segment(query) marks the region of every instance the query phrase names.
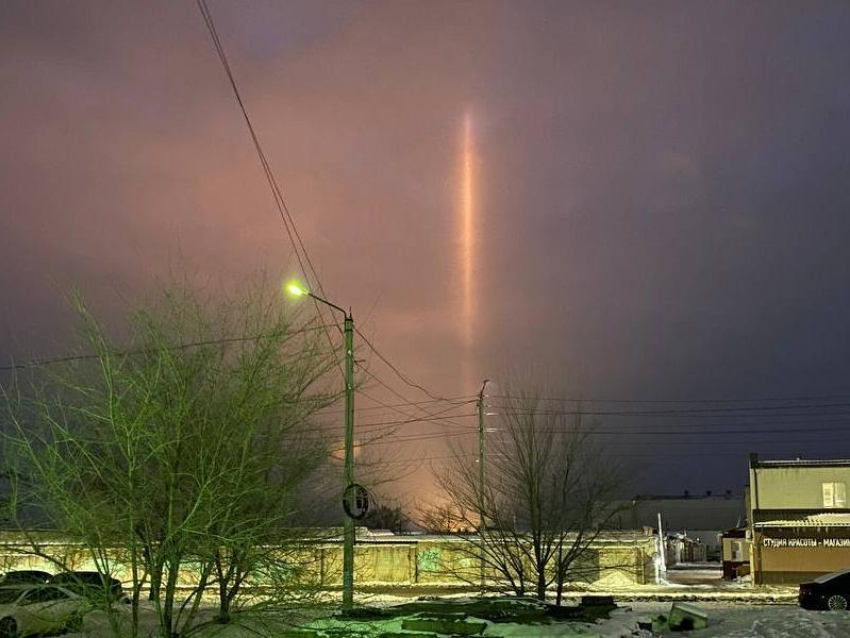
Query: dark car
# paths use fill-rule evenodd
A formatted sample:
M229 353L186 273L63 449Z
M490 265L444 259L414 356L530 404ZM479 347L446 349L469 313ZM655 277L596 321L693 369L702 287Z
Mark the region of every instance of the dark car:
M850 569L823 575L808 583L801 584L799 590L799 605L805 609L832 610L847 610L850 605Z
M73 592L90 599L105 598L111 601L120 600L124 595L122 584L118 579L103 575L95 571L74 571L70 572L64 572L54 575L50 580L51 584L59 585Z
M50 573L38 570L18 570L6 572L0 578L0 586L12 585L43 584L49 582L52 576Z

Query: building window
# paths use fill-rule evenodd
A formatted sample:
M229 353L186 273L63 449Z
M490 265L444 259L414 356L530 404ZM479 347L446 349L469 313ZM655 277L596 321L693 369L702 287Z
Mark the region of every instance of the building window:
M823 505L826 508L847 508L847 497L846 484L842 482L832 482L828 483L822 483Z
M731 543L731 560L734 562L742 562L746 560L744 556L744 550L743 541L737 540L733 540Z

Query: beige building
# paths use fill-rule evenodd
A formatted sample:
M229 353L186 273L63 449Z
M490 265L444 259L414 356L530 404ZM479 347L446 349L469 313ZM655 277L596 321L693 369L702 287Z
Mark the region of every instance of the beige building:
M761 460L753 453L749 463L749 534L751 541L751 566L754 584L799 584L825 573L850 568L850 507L848 503L848 487L850 483L850 460Z

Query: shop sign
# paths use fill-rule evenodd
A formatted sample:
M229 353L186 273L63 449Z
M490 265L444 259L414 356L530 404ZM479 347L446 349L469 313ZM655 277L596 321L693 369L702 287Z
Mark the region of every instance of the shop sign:
M832 547L837 548L850 547L850 538L778 538L762 537L761 542L762 546L766 548L811 548L824 547L828 548Z

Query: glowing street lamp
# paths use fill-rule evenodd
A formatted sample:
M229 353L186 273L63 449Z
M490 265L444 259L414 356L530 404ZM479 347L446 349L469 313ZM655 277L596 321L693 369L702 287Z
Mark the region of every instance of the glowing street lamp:
M309 295L309 291L308 291L299 284L293 281L286 284L286 290L291 296L298 297L306 295Z
M354 322L351 312L316 295L296 281L290 281L284 286L287 293L294 297L308 296L342 313L344 317L345 369L345 430L344 453L344 499L355 498L353 462L354 384L354 365L353 344ZM343 609L350 609L353 605L354 561L355 528L354 521L348 510L353 509L349 504L344 520L343 571Z

